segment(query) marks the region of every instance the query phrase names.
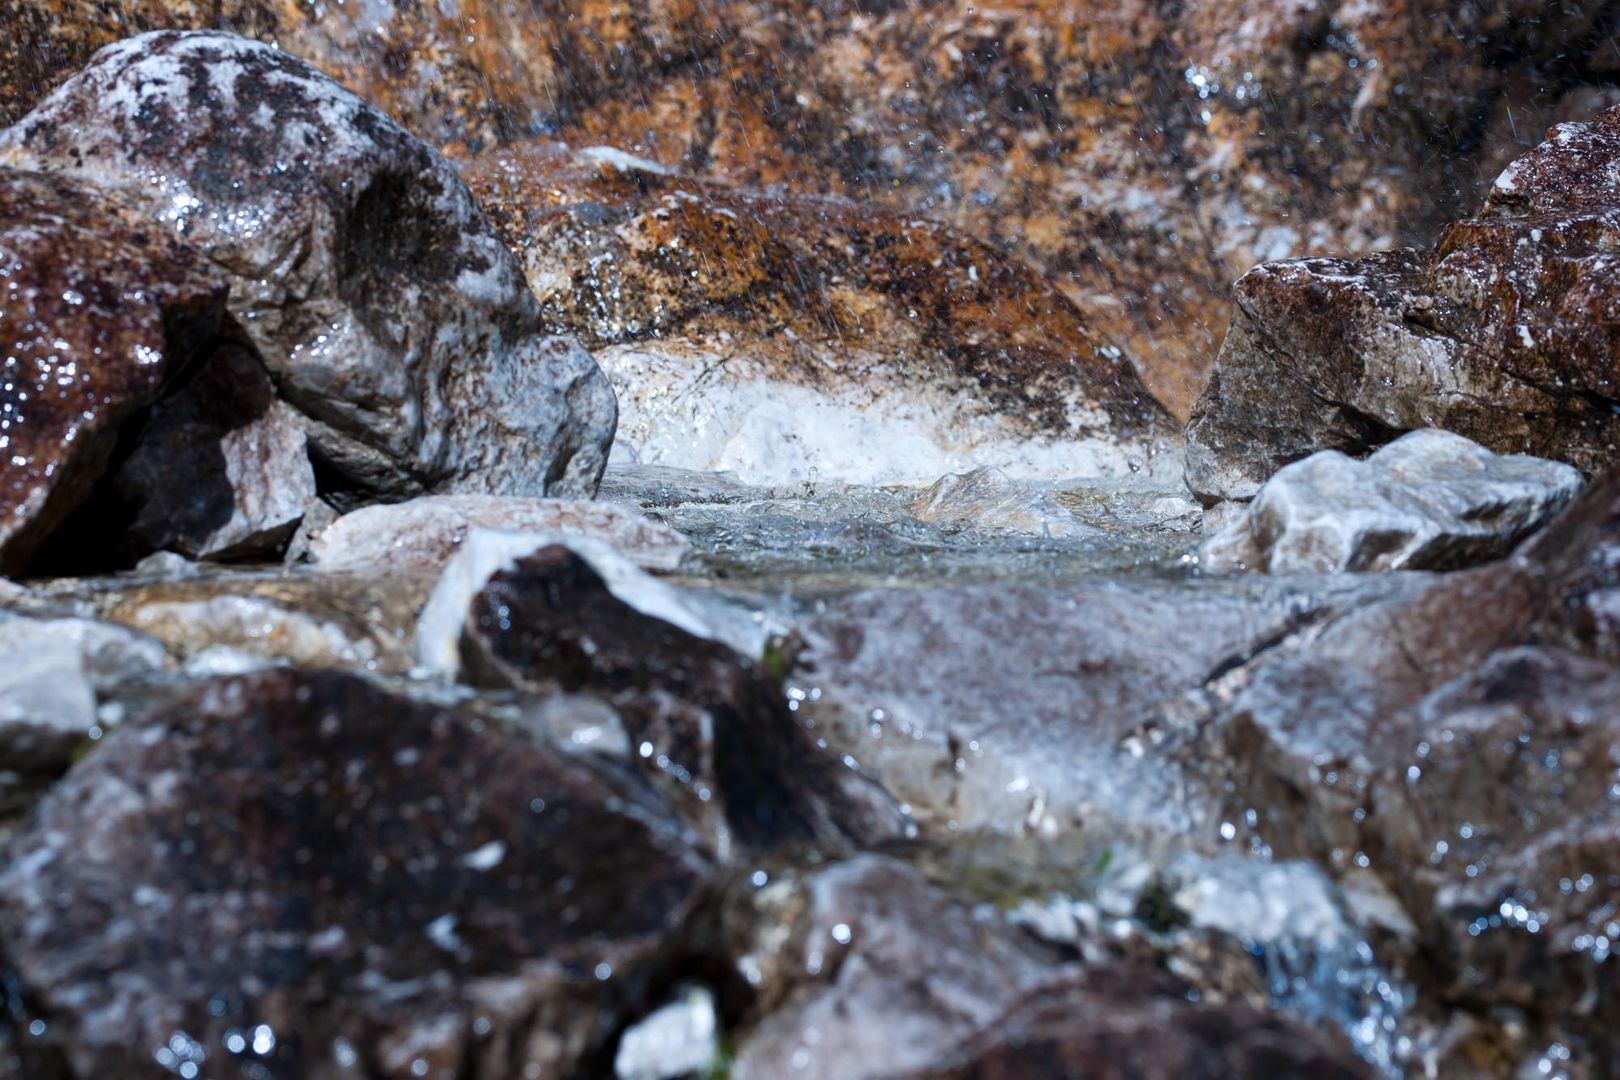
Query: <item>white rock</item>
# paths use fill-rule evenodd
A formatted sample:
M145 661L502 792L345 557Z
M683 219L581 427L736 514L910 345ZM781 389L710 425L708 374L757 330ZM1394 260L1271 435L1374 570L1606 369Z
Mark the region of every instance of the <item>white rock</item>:
M478 495L424 496L404 503L372 505L342 516L318 535L311 544L310 556L320 569L345 570L376 567L433 572L443 569L473 529L496 529L511 532L539 532L583 537L604 542L644 569L674 570L691 546L678 532L630 509L605 502Z
M664 1080L702 1073L713 1064L719 1052L717 1017L712 993L705 988L694 987L686 990L674 1001L661 1007L627 1030L622 1037L615 1058L616 1080Z
M767 634L755 619L721 599L699 591L681 589L652 577L601 541L552 533L473 529L449 561L419 617L416 634L416 658L426 674L453 679L460 670L459 641L471 600L492 576L538 550L555 544L567 547L589 563L615 597L648 616L664 620L696 636L722 643L747 656L756 657L762 652Z
M1458 435L1435 428L1408 433L1360 462L1336 451L1323 451L1280 469L1262 488L1247 510L1224 522L1220 531L1202 546L1200 562L1214 571L1249 568L1277 573L1348 570L1445 569L1500 557L1572 499L1581 486L1580 473L1567 465L1521 455L1497 455Z
M1048 491L1014 481L999 469L985 467L963 474L949 474L939 479L911 505L911 513L920 520L953 529L1025 533L1056 538L1068 538L1096 534L1098 530L1081 522Z

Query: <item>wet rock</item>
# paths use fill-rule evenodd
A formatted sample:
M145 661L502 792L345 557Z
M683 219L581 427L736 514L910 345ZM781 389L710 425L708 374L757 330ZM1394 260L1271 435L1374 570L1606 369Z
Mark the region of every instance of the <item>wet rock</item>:
M789 693L820 734L911 807L919 822L941 830L982 826L1049 833L1095 822L1162 823L1180 832L1212 812L1206 796L1183 775L1126 743L1138 727L1219 671L1333 601L1285 593L1256 597L1105 581L1061 589L996 585L874 590L858 594L805 621L796 632L802 644L788 676Z
M676 1000L664 1005L624 1033L614 1059L614 1073L618 1080L665 1080L692 1075L703 1075L717 1065L721 1051L718 1040L718 1025L713 994L705 989L695 987L684 990Z
M278 399L267 375L255 356L237 346L219 348L191 379L155 406L130 457L119 468L113 482L124 499L140 505L131 531L151 548L174 551L192 558L230 559L274 554L287 542L317 494L314 472L307 455L305 434L293 410Z
M732 471L751 483L795 483L811 478L862 483L933 481L943 471L995 463L1016 477L1122 475L1152 456L1165 415L1116 348L1092 330L1071 302L1031 269L942 225L843 201L762 195L688 178L618 151L545 148L475 159L462 169L507 241L519 252L549 322L590 343L618 390L622 411L618 455L640 463Z
M113 735L51 793L0 873L0 924L19 1013L7 1017L29 1076L63 1061L77 1075L142 1075L157 1063L178 1073L187 1062L216 1075L495 1077L568 1073L603 1036L597 1016L632 998L690 915L709 871L656 798L630 776L387 693L348 675L279 672L213 683Z
M539 494L589 493L597 482L614 429L613 394L590 357L572 341L545 337L519 268L488 228L454 169L391 120L306 64L263 44L222 32L156 32L112 45L0 138L0 161L73 177L114 193L157 225L184 237L225 272L231 283L230 310L264 362L279 393L302 416L312 453L352 485L383 495L406 495L437 487Z
M999 470L987 467L968 473L943 476L912 503L912 514L920 520L956 530L1012 531L1054 537L1082 536L1095 532L1082 523L1049 492L1016 483Z
M1135 964L1080 961L1074 952L1047 946L1009 925L984 904L970 909L929 885L920 873L889 858L867 855L824 869L765 883L755 891L754 904L787 924L764 920L768 928L742 960L745 975L774 1006L740 1039L732 1076L742 1078L796 1075L837 1078L1008 1075L1085 1075L1119 1065L1150 1077L1258 1075L1266 1062L1319 1066L1335 1077L1367 1074L1348 1052L1288 1021L1238 1006L1189 1004L1184 985ZM1032 1054L1020 1054L1016 1033L1032 1013L1052 1020L1029 1033ZM1055 1054L1041 1045L1047 1039L1058 1044Z
M136 417L210 341L220 326L227 283L217 272L154 226L129 217L96 192L64 179L0 167L0 352L5 370L0 399L0 572L22 572L45 540L89 494L106 467L122 426Z
M1336 451L1323 451L1281 469L1235 519L1203 545L1199 560L1210 571L1255 568L1275 573L1336 570L1447 569L1500 557L1569 502L1580 488L1582 478L1573 467L1530 457L1495 455L1467 439L1437 428L1408 433L1359 462Z
M1455 1040L1453 1055L1501 1058L1500 1074L1533 1061L1555 1040L1574 1056L1569 1068L1601 1071L1617 1050L1607 955L1616 925L1612 890L1620 885L1620 791L1612 776L1620 747L1620 714L1615 710L1616 657L1594 618L1620 585L1613 570L1620 531L1620 479L1601 480L1512 559L1438 579L1413 595L1385 599L1281 644L1227 675L1214 698L1212 730L1219 747L1202 749L1206 761L1229 760L1230 821L1254 811L1253 842L1279 856L1310 856L1340 875L1376 874L1416 926L1423 957L1411 972L1432 995L1463 1008L1477 1034Z
M1237 310L1214 375L1195 409L1189 429L1188 485L1203 498L1248 498L1282 464L1324 448L1358 454L1413 428L1444 427L1502 453L1526 453L1561 460L1593 474L1612 462L1620 427L1620 393L1613 381L1612 255L1620 190L1610 176L1620 156L1620 111L1608 110L1586 124L1560 124L1541 145L1503 170L1477 216L1450 224L1433 248L1385 252L1358 260L1322 259L1266 264L1245 275L1235 286Z
M779 686L757 661L620 599L591 562L558 543L510 559L487 576L462 613L458 661L463 678L475 685L588 692L608 700L620 714L642 760L709 831L718 852L757 849L785 842L843 843L851 837L876 841L900 832L899 813L889 801L823 749L796 720Z
M311 543L310 558L320 569L356 570L364 567L435 573L441 571L474 529L565 534L599 540L645 569L674 570L691 547L679 533L651 519L612 503L464 495L424 497L397 504L383 504L359 509L329 524Z

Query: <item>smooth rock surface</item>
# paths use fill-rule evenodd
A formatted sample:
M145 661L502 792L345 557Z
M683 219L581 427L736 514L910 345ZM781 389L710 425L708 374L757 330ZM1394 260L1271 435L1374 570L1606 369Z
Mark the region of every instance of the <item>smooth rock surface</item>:
M646 570L676 570L691 544L672 529L624 507L606 502L471 495L422 497L402 503L374 505L350 512L325 527L311 542L309 557L320 569L354 571L366 568L394 572L440 572L474 529L555 534L584 537L602 542Z
M0 432L0 572L20 573L43 542L89 494L105 470L122 425L136 417L215 336L223 314L226 280L202 259L168 237L162 229L129 216L93 190L61 178L0 166Z
M1620 110L1610 109L1588 122L1559 124L1539 146L1503 170L1476 217L1451 223L1433 248L1391 251L1356 259L1316 259L1260 265L1235 285L1237 312L1211 379L1195 407L1188 433L1187 483L1202 499L1249 498L1282 465L1323 448L1359 454L1416 427L1445 427L1500 453L1526 453L1568 462L1590 475L1615 462L1620 438L1620 386L1615 373L1615 239L1620 229Z
M83 1076L135 1076L192 1063L213 1075L351 1077L361 1062L377 1076L452 1078L476 1059L478 1077L516 1076L532 1064L549 1076L569 1072L602 1035L595 1012L633 994L688 918L710 869L635 777L389 694L349 675L278 672L218 681L117 732L48 796L0 874L0 933L18 997L18 1040L24 1075L47 1075L62 1063Z
M1206 570L1221 571L1250 568L1276 573L1455 568L1500 557L1569 502L1581 488L1581 475L1569 465L1518 455L1499 456L1462 437L1438 428L1407 433L1359 462L1336 451L1323 451L1284 467L1263 486L1254 500L1200 548L1200 562Z
M911 512L917 519L952 529L976 531L1008 531L1051 537L1076 537L1096 532L1079 520L1048 491L1013 481L999 470L988 467L964 474L949 474L939 479L913 502Z
M814 479L860 483L931 482L944 471L996 465L1015 477L1124 476L1154 456L1160 434L1174 443L1166 415L1116 347L1093 331L1068 299L1029 267L945 226L844 201L756 194L686 177L619 151L541 148L474 159L461 167L504 238L518 251L550 325L589 343L618 390L622 413L616 459L693 469L728 470L747 483L785 484Z
M303 416L312 451L350 483L369 492L403 496L442 486L531 494L587 494L595 489L613 433L615 410L611 389L588 354L574 342L541 335L537 309L516 263L496 239L452 167L392 121L322 73L272 47L224 32L168 32L145 34L108 47L0 138L0 161L92 182L200 250L230 277L230 311L257 350L282 397Z

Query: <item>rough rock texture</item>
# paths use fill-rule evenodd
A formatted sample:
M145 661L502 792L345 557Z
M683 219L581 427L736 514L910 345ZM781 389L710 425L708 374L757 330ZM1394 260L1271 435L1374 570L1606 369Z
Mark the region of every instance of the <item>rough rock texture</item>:
M1194 596L1144 585L1107 582L1061 590L1036 587L979 586L880 590L861 593L806 621L796 632L802 643L788 678L789 693L823 736L911 807L919 822L937 829L982 826L1046 833L1096 821L1136 823L1199 821L1211 811L1199 792L1183 790L1186 779L1120 746L1136 728L1221 668L1289 629L1318 603L1303 595L1256 599L1208 593Z
M1278 856L1311 856L1342 875L1376 875L1405 908L1423 943L1414 976L1480 1021L1479 1037L1460 1036L1448 1052L1477 1059L1500 1055L1511 1066L1557 1039L1576 1056L1571 1066L1599 1076L1617 1052L1613 965L1603 962L1620 933L1614 898L1620 886L1620 712L1616 708L1620 579L1620 475L1600 481L1513 558L1441 578L1416 593L1374 603L1282 643L1227 674L1210 699L1217 752L1202 748L1204 761L1229 759L1233 822L1253 809L1256 840Z
M591 358L572 341L541 336L536 306L516 263L495 238L453 168L392 121L306 64L265 45L229 34L158 32L112 45L0 138L0 162L64 174L96 184L191 243L225 271L231 281L230 309L267 367L280 395L304 417L312 451L347 481L380 494L405 495L442 485L530 494L591 492L601 472L614 426L613 394Z
M156 1062L179 1076L186 1062L219 1076L511 1077L532 1063L551 1076L566 1071L600 1037L595 1010L629 994L684 924L709 871L654 796L633 777L380 691L353 676L281 672L214 683L113 735L47 798L0 874L0 934L17 994L9 997L19 1034L25 1076L47 1076L63 1060L80 1076L140 1076Z
M758 905L791 913L784 933L780 915L745 957L763 992L787 995L741 1042L731 1076L744 1080L792 1076L862 1080L891 1077L1063 1076L1210 1077L1317 1074L1337 1078L1367 1075L1354 1058L1294 1024L1237 1006L1193 1005L1177 981L1129 964L1079 964L1071 954L1037 943L983 908L972 911L930 887L917 871L884 857L863 856L805 876L806 882L773 881L758 892ZM803 892L796 904L788 898L795 887Z
M19 573L43 541L92 490L114 449L121 425L136 417L212 339L220 326L227 283L208 263L169 239L160 228L128 217L94 191L60 178L0 167L0 458L0 572Z
M343 516L324 529L311 543L310 558L321 570L356 570L368 567L379 570L438 572L447 564L473 529L571 534L602 541L645 569L674 570L691 546L679 533L630 509L610 503L465 495L421 497L404 503L369 506Z
M1502 171L1477 217L1450 224L1432 249L1385 252L1358 260L1320 259L1260 265L1237 282L1234 323L1189 427L1188 485L1203 498L1249 498L1279 466L1323 448L1358 454L1414 427L1445 427L1499 452L1519 452L1566 461L1590 474L1615 461L1620 437L1620 388L1613 369L1617 335L1614 244L1620 233L1620 110L1611 109L1586 124L1560 124L1540 145Z
M620 713L643 762L655 768L689 805L719 804L724 822L712 822L722 853L734 843L749 851L789 841L839 843L850 837L871 841L900 833L898 810L818 744L792 714L779 686L757 662L640 611L614 596L590 564L564 546L544 547L491 577L467 610L460 651L465 677L473 684L591 692L609 701Z
M870 199L947 220L1054 273L1095 326L1146 370L1151 389L1183 416L1200 384L1226 319L1228 282L1257 261L1297 255L1363 252L1422 232L1471 204L1488 178L1552 119L1570 118L1616 70L1608 3L1225 0L1192 6L1167 0L1019 0L991 5L973 0L793 0L765 5L749 0L584 0L576 3L306 4L285 0L0 0L0 21L15 31L0 42L0 124L17 115L103 43L154 26L225 26L266 38L336 74L428 141L488 145L542 135L615 146L678 168L731 177L747 185Z
M293 410L278 399L263 367L252 353L232 344L217 348L196 374L154 407L131 454L119 467L112 481L121 497L139 506L131 531L150 549L174 551L193 558L240 558L273 554L289 539L317 494L314 472L306 451L306 436Z
M933 481L942 471L995 463L1024 476L1123 475L1152 456L1155 432L1167 419L1116 347L1094 332L1066 297L1030 268L935 222L842 201L760 195L688 178L618 151L545 148L475 158L462 169L501 233L517 249L552 328L578 334L592 347L620 392L620 452L646 463L730 470L749 482L796 482L811 476L860 482Z
M1499 456L1462 437L1436 428L1406 434L1360 463L1336 451L1323 451L1284 467L1263 486L1254 500L1200 549L1200 561L1207 570L1260 569L1275 573L1337 570L1450 569L1500 557L1570 501L1581 487L1581 475L1570 466L1525 456Z

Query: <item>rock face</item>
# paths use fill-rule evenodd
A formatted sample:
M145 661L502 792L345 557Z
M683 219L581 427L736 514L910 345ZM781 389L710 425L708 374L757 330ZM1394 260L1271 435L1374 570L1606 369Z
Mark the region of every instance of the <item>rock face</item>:
M129 218L95 192L65 179L0 167L0 357L4 377L0 384L0 573L23 570L40 544L90 492L106 467L122 425L139 414L214 337L223 314L226 282L210 265L165 236L162 229Z
M788 678L789 691L826 739L911 807L920 823L939 830L982 826L1049 833L1089 822L1199 821L1210 809L1183 777L1140 761L1120 745L1140 725L1227 664L1294 626L1314 605L1303 597L1248 598L1211 594L1192 596L1141 585L1101 583L1064 590L994 586L879 590L861 593L806 621L797 632L802 644Z
M311 544L310 557L321 570L441 571L474 529L580 535L606 543L645 569L674 570L691 546L678 532L624 507L608 503L468 495L423 497L403 503L369 506L343 516L323 530Z
M398 496L443 486L534 494L591 492L597 482L614 429L613 394L590 357L571 340L544 337L519 268L488 228L454 169L388 118L304 63L265 45L225 33L157 32L112 45L0 138L0 162L75 177L109 191L206 254L231 280L230 311L257 350L281 395L303 418L312 452L346 481L370 492Z
M642 759L654 765L690 802L720 805L724 816L717 845L724 852L733 842L750 851L789 841L840 843L850 837L872 840L900 833L898 810L823 749L796 720L781 690L758 663L662 620L644 614L614 596L590 564L563 546L543 547L490 577L467 610L460 651L464 675L473 684L590 692L609 701L619 711Z
M1579 473L1572 467L1531 457L1495 455L1465 438L1436 428L1409 433L1359 463L1336 451L1324 451L1283 468L1263 486L1251 504L1200 549L1201 564L1212 571L1254 568L1276 573L1337 570L1450 569L1499 557L1570 501L1582 485Z
M453 4L303 5L273 0L0 1L0 22L15 29L0 45L0 124L12 120L101 45L128 33L165 26L228 27L272 41L335 74L429 142L488 147L545 134L582 146L609 144L673 167L731 178L746 186L869 199L950 222L1053 273L1095 328L1144 368L1151 389L1180 416L1193 401L1227 317L1229 281L1259 261L1299 255L1355 254L1420 235L1474 203L1478 185L1538 131L1614 74L1614 52L1606 47L1613 4L1447 0L1443 3L1253 0L1194 5L1158 0L998 3L708 0L606 0L514 6L503 0L461 0Z
M1425 966L1419 977L1478 1017L1509 1008L1517 1017L1508 1046L1467 1047L1466 1031L1452 1050L1462 1058L1501 1057L1509 1064L1560 1040L1576 1056L1572 1068L1596 1067L1615 1058L1612 968L1603 962L1616 938L1615 888L1620 888L1620 796L1613 772L1620 750L1620 711L1616 711L1616 554L1620 549L1620 478L1611 474L1511 559L1441 578L1416 593L1373 604L1265 652L1227 675L1213 700L1212 731L1230 765L1231 821L1253 810L1256 840L1280 857L1310 856L1341 875L1375 875L1400 901L1419 930Z
M937 223L829 199L764 196L682 176L617 151L545 148L476 158L462 169L504 237L518 251L552 328L579 334L593 349L617 387L621 404L620 453L643 463L730 470L749 483L794 483L814 477L864 483L933 481L942 471L995 463L1018 476L1126 475L1153 455L1155 436L1167 419L1117 348L1092 330L1070 301L1028 267Z
M140 1075L156 1061L178 1075L187 1062L214 1075L505 1077L532 1065L557 1076L599 1037L594 1010L634 987L683 925L709 872L650 792L628 775L397 697L347 675L280 672L214 683L115 734L48 797L0 875L0 939L25 1007L18 1044L26 1075L44 1076L62 1062L79 1075Z
M1318 259L1262 265L1237 282L1234 323L1189 427L1188 485L1203 498L1249 498L1279 466L1323 448L1358 454L1414 427L1445 427L1495 450L1557 458L1592 474L1613 461L1620 432L1620 394L1614 370L1613 255L1620 187L1613 175L1620 160L1620 110L1609 110L1587 124L1560 124L1538 147L1502 171L1477 217L1451 223L1433 249L1386 252L1358 260Z

